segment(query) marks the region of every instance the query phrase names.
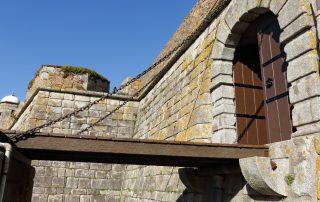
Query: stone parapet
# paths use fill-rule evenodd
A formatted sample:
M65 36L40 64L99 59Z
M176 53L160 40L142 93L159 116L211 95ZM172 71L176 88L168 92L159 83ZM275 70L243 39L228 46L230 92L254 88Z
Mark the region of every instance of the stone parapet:
M30 82L28 88L27 95L27 99L39 88L47 88L57 90L82 90L102 92L109 92L109 88L110 82L105 78L99 75L99 74L92 70L84 68L68 66L43 65L38 71L35 76Z
M102 95L98 93L85 93L81 91L74 92L68 91L56 91L48 89L39 89L36 93L20 113L17 120L12 127L12 129L21 130L23 131L34 127L60 117L92 102L100 98ZM111 111L121 104L125 98L120 96L110 96L110 98L104 100L88 109L81 112L74 116L47 128L43 128L41 132L47 132L71 134L76 134L83 128L91 124ZM129 101L125 106L105 120L98 124L91 130L82 134L83 135L89 134L90 135L121 137L132 137L137 114L138 102L134 101Z

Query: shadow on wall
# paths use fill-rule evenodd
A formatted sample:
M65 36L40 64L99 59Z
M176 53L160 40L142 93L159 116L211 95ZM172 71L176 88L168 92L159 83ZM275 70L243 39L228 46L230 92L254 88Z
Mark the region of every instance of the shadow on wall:
M35 169L30 165L30 161L21 156L17 152L13 152L12 158L10 159L9 172L7 176L6 186L5 187L4 198L3 202L31 202L33 187L33 181L35 174Z
M177 200L177 202L218 202L241 201L252 201L250 200L259 201L280 201L283 199L280 197L268 196L264 196L260 194L247 185L245 180L241 173L237 173L240 170L236 169L236 173L225 174L219 174L215 175L211 171L215 169L209 168L202 169L184 168L180 168L179 173L180 179L186 187L186 188L182 194ZM235 168L239 167L237 165Z

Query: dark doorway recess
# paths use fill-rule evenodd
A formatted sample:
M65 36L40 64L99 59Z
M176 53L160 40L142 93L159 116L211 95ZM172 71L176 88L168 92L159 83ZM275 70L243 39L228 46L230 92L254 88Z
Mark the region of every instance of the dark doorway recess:
M286 78L286 68L285 55L282 47L279 41L279 37L281 32L276 16L271 13L267 13L260 17L252 23L244 33L236 50L234 60L234 74L235 96L238 142L240 144L264 144L286 140L290 139L292 131L291 112L288 96L288 86Z

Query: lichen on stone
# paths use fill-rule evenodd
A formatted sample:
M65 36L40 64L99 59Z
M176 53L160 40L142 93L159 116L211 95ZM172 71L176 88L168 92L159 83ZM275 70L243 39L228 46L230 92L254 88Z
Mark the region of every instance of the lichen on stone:
M37 71L34 77L29 83L27 88L28 90L31 89L31 88L33 85L36 77L38 77L40 73L41 69L37 70Z
M94 79L99 79L104 81L107 80L107 79L100 75L95 71L87 68L81 67L72 66L68 65L64 65L66 66L61 66L61 69L64 75L63 77L66 78L71 75L86 74L88 74L89 78Z
M284 179L288 186L291 186L293 183L295 179L295 178L293 174L289 174L285 176Z

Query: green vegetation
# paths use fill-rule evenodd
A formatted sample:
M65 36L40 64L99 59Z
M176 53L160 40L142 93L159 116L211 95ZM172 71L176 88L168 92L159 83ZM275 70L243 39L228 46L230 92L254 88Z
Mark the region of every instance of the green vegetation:
M96 79L107 80L107 79L98 74L96 71L87 68L79 67L78 67L66 65L67 66L61 66L61 69L64 74L64 76L62 77L66 78L70 75L84 74L88 74L90 79Z
M96 195L97 196L101 195L101 194L100 190L97 190L95 189L92 194L92 195Z
M41 69L37 70L37 71L33 79L29 82L27 90L28 89L29 90L33 85L36 77L39 76L40 72Z
M293 174L288 174L287 177L286 175L284 179L287 184L287 185L291 186L293 183L295 178Z
M15 114L14 113L13 111L10 116L12 118L10 119L17 120L17 118Z

